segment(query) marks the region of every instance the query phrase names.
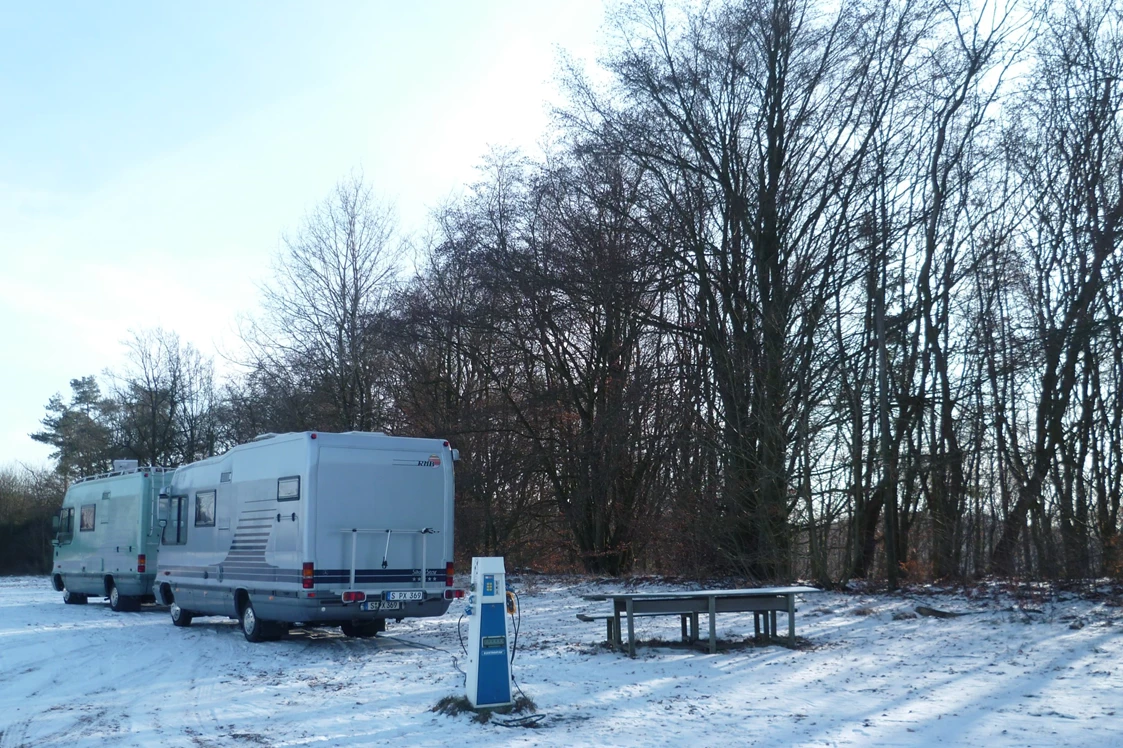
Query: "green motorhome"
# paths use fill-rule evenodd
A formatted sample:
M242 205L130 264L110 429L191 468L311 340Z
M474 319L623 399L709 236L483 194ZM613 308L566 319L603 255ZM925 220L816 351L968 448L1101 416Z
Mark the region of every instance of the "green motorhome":
M53 588L62 592L66 604L84 604L90 596L108 598L113 611L136 610L142 601L151 600L159 541L159 530L154 521L154 508L160 491L170 482L173 472L171 468L138 466L136 461L120 460L113 463L114 471L77 480L68 488L57 520L52 577Z

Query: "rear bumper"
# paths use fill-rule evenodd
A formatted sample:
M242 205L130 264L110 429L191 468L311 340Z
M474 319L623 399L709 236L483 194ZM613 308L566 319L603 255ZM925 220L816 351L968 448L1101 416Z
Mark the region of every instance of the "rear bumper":
M264 620L307 623L320 622L371 621L379 619L391 619L440 616L447 612L452 602L441 597L431 597L425 601L402 602L399 609L371 611L363 610L360 603L343 603L338 595L312 598L304 597L284 597L268 596L263 599L250 594L257 615Z
M279 585L231 584L199 583L195 580L186 580L160 574L154 591L157 601L168 604L174 599L182 607L199 615L218 615L237 616L239 594L247 593L258 617L263 620L290 623L338 623L352 621L358 622L400 618L440 616L446 613L452 601L444 599L443 591L427 590L427 600L414 602L402 601L400 609L365 611L359 603L343 603L340 590L317 589L309 590ZM382 592L366 591L370 599L379 600Z

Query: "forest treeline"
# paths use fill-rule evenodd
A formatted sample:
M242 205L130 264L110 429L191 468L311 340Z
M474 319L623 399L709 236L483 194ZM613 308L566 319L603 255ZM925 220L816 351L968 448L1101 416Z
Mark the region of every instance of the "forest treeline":
M392 216L361 176L347 179L285 239L258 313L243 325L243 373L218 384L209 360L165 330L138 333L122 371L74 380L70 397L51 400L39 439L56 446L59 474L67 479L104 469L112 456L170 465L202 457L267 431L369 430L447 438L458 448L456 543L460 556L505 554L513 565L614 574L643 571L810 580L963 578L987 574L1077 578L1123 572L1119 520L1123 446L1123 6L1102 0L1048 4L903 0L728 2L625 4L614 12L604 56L597 66L562 65L567 94L540 158L494 149L467 194L439 210L412 268Z

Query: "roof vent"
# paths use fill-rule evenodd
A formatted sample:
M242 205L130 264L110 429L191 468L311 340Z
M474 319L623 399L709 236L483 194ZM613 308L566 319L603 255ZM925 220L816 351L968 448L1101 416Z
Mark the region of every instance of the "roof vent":
M113 471L116 472L130 470L136 470L139 465L139 461L134 459L132 460L113 460Z
M269 431L269 433L264 433L259 435L255 437L252 441L257 442L255 441L260 441L276 437L278 435Z

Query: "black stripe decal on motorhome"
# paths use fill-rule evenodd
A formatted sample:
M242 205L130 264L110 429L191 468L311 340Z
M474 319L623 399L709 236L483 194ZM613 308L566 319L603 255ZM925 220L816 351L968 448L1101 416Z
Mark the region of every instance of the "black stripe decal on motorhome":
M421 569L356 569L355 579L357 584L400 583L420 583ZM314 579L317 584L333 584L350 583L350 569L336 569L322 570L316 569L314 573ZM445 581L445 572L440 569L426 569L426 583L439 583Z
M267 564L249 564L248 563L222 564L222 577L223 583L238 581L271 581L296 584L302 579L300 570L275 568ZM362 569L356 571L356 584L368 585L391 584L418 584L420 579L420 569ZM350 570L316 570L314 577L316 584L349 584ZM213 567L169 567L164 569L181 578L202 579L205 571L218 580ZM444 582L444 574L441 570L426 569L426 584Z
M244 566L239 565L235 567L223 567L222 578L224 584L231 581L247 580L258 581L272 581L284 583L298 583L301 578L300 570L282 569L266 566L261 568ZM176 576L191 579L203 579L204 572L217 581L217 576L212 567L169 567L164 570ZM201 589L210 589L204 585Z

